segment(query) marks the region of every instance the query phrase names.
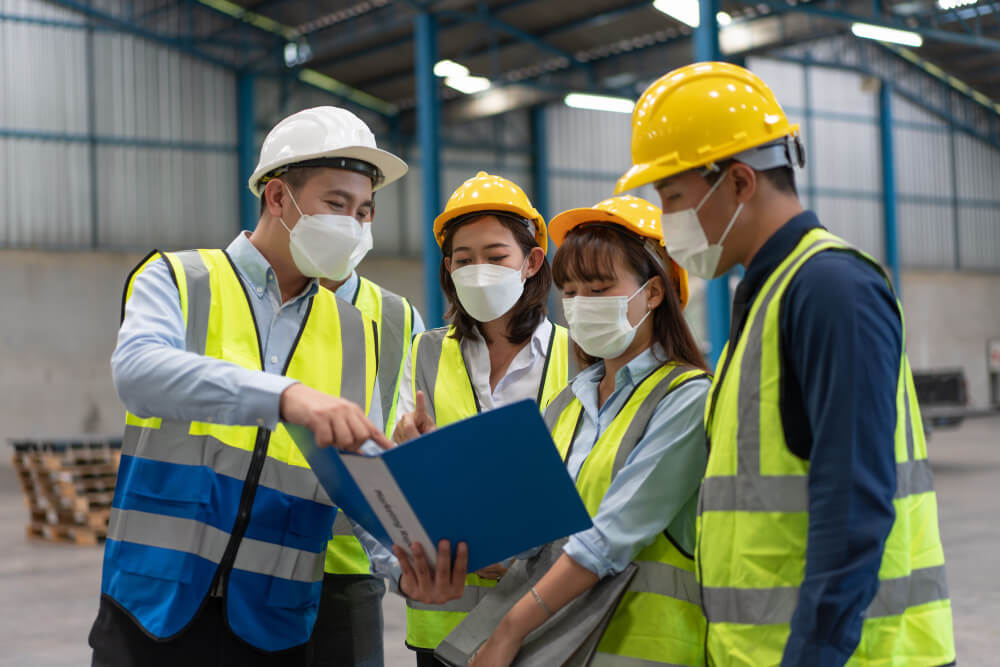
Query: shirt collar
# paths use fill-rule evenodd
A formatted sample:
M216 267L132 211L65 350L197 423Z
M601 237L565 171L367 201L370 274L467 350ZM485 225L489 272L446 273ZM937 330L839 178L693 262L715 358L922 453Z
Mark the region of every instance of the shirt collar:
M754 256L747 267L741 284L741 288L749 291L749 297L756 293L776 267L791 253L801 240L804 235L813 229L822 228L815 214L810 211L804 211L792 218L774 233L763 245Z
M664 357L661 346L657 343L645 350L630 361L617 372L615 379L614 393L624 386L635 386L663 364ZM573 384L589 382L595 384L599 383L605 376L605 365L603 359L580 372Z
M278 291L277 281L274 277L273 270L267 260L249 239L249 232L242 231L229 245L226 251L237 268L250 283L252 288L260 294L269 290L268 277L272 277L272 284L270 288ZM303 292L295 299L311 296L317 292L319 281L311 278Z
M360 280L356 271L352 271L351 275L346 280L342 285L335 290L335 295L339 298L353 304L359 286Z
M544 356L547 351L550 338L552 333L553 325L549 319L543 317L543 319L533 332L529 342L532 356L540 355ZM485 341L482 336L477 327L474 327L469 338L477 343L485 345ZM341 296L338 289L337 296Z

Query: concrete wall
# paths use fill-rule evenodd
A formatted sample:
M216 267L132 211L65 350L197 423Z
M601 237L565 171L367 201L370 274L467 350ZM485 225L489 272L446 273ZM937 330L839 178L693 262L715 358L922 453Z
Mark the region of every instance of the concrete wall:
M938 271L905 271L903 275L903 299L910 361L914 369L963 368L968 382L970 405L986 407L989 401L989 377L987 367L987 339L1000 337L1000 274Z
M109 362L118 326L121 285L140 255L119 253L0 251L0 302L5 306L0 322L0 438L24 436L67 436L79 434L114 434L121 431L123 412L110 379ZM910 356L915 369L962 366L968 378L971 401L981 407L989 402L985 349L987 338L1000 336L1000 274L911 271L903 273L903 288ZM388 288L411 297L419 310L424 308L420 261L373 257L363 262L362 272Z

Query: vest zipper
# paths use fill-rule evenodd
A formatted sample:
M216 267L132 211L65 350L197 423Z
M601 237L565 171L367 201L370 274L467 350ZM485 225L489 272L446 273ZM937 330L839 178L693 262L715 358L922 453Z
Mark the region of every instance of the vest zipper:
M236 519L231 534L230 538L216 574L216 580L211 592L211 596L222 598L240 545L250 521L252 508L266 456L271 432L264 429L259 429L255 444L251 462L243 486Z

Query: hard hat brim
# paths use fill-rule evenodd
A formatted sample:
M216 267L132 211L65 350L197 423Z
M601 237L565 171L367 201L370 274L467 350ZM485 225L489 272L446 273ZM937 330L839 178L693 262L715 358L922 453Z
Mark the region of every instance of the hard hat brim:
M373 189L376 191L402 178L408 172L408 165L402 159L387 151L366 146L346 146L335 150L319 151L315 153L303 155L297 155L284 162L280 161L269 164L255 171L248 181L248 187L259 198L263 189L260 179L279 168L315 159L343 157L363 161L373 165L382 173L384 180Z
M525 213L521 208L495 203L485 203L483 204L472 204L447 210L436 217L433 226L433 232L439 246L443 246L444 235L445 229L450 222L456 219L473 213L480 212L487 214L491 212L500 212L509 213L523 219ZM544 219L539 216L529 220L536 225L536 243L547 253L547 231Z
M628 227L626 221L618 216L602 210L591 208L577 208L568 210L557 215L549 223L549 235L556 248L561 245L570 231L580 225L589 222L611 222L620 224L624 227Z

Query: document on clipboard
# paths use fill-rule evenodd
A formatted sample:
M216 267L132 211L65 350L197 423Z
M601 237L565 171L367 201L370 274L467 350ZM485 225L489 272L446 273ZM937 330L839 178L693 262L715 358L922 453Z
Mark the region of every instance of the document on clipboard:
M591 520L542 419L536 403L526 399L446 426L374 456L341 452L332 448L318 448L310 431L302 426L285 425L335 505L389 549L394 543L408 549L411 543L421 543L430 558L434 559L440 539L468 543L470 572L593 526Z

